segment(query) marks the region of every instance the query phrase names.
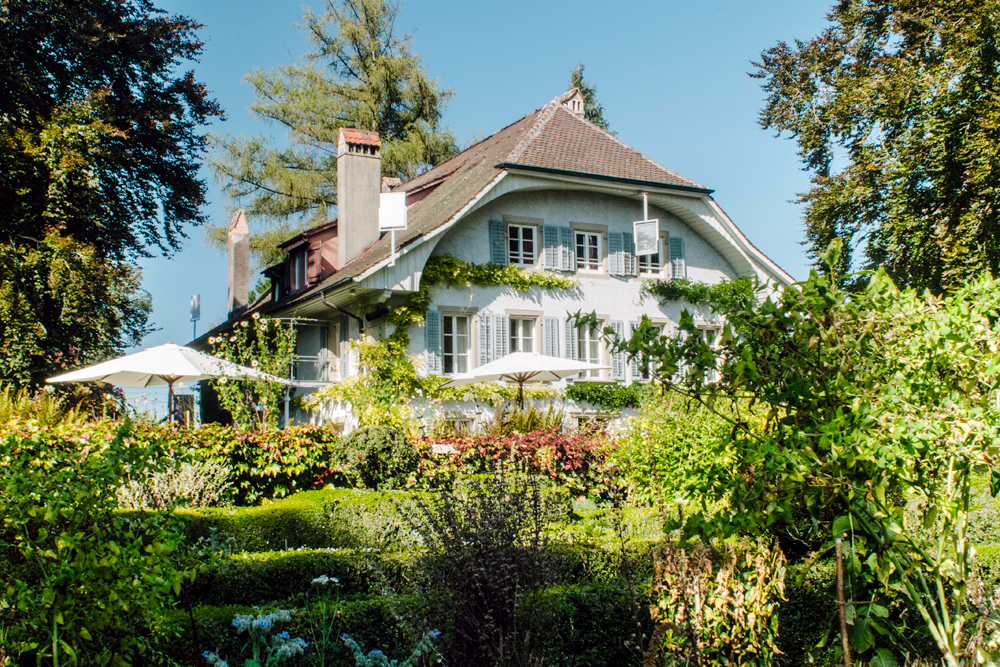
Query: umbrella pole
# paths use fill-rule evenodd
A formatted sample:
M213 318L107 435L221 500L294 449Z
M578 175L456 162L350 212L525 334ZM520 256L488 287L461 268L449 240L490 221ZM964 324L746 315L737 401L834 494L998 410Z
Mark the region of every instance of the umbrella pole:
M518 397L519 401L520 409L522 412L524 409L524 396L523 387L524 381L522 380L519 384L519 393Z
M168 380L168 411L170 423L176 424L174 411L173 406L174 401L173 384L173 380Z

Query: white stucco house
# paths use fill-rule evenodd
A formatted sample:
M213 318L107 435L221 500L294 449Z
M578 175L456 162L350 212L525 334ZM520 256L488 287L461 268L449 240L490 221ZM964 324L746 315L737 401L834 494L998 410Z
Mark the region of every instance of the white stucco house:
M534 287L523 293L504 286L435 289L423 324L410 327L408 352L425 372L446 375L464 372L517 349L608 364L612 369L585 380L630 382L642 379L643 370L611 357L595 331L568 325L568 314L595 311L601 320L624 333L644 316L670 332L689 303L662 304L639 293L645 280L685 278L710 284L747 275L781 287L793 279L753 245L714 201L711 190L664 167L584 119L582 95L575 88L416 178L400 183L381 178L378 135L370 132L341 129L338 163L338 218L282 243L287 260L265 271L273 290L254 304L246 304L246 279L230 278L230 323L254 311L270 316L298 318L298 380L336 382L354 374L348 341L364 338L384 340L394 331L386 316L420 286L423 268L431 257L450 254L468 263L514 264L527 271L546 271L577 280L576 290L547 290ZM407 227L392 234L379 230L380 195L405 193ZM634 221L659 219L658 254L635 256ZM245 226L237 215L232 226L231 267L244 267ZM722 323L701 312L695 320L710 338ZM203 344L213 331L194 342Z

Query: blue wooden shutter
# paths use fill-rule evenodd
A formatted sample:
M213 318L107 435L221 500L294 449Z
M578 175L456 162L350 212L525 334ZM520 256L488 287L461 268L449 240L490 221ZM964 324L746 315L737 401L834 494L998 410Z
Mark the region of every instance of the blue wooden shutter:
M568 321L564 320L562 325L565 329L565 342L564 357L570 359L577 359L578 345L577 328L571 325Z
M510 330L510 318L506 315L496 315L494 318L494 359L498 359L509 354Z
M427 359L427 369L428 373L437 374L441 374L442 363L441 354L441 315L439 311L428 310L425 314L425 344Z
M506 229L503 220L489 220L489 227L490 255L490 262L499 265L504 265L508 264L508 254Z
M559 240L560 240L559 228L555 226L547 226L542 226L542 235L543 257L542 266L547 269L556 270L561 270L561 260Z
M623 275L633 276L637 275L637 261L635 253L635 248L634 237L632 233L627 232L622 234L623 242Z
M611 352L611 368L612 379L626 381L626 352ZM613 321L609 323L613 330L617 341L620 342L624 340L624 323L620 321Z
M544 333L544 347L543 352L545 355L559 357L559 320L555 317L545 317L543 321Z
M485 312L480 312L478 317L479 325L479 338L478 342L479 356L479 366L482 366L492 361L492 349L490 333L491 333L492 315Z
M686 267L684 253L684 245L683 238L670 236L668 240L669 252L669 260L672 266L672 279L681 279L686 277Z
M576 267L574 231L569 227L559 227L559 241L561 254L560 261L561 262L560 269L566 271L575 271Z
M623 234L615 232L608 232L608 259L609 275L618 276L626 275L623 247Z

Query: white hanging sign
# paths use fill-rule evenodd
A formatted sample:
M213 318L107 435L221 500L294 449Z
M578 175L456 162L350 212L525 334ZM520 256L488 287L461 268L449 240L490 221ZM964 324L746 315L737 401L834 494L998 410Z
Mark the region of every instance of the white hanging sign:
M659 250L659 223L658 219L635 221L634 223L635 253L637 256L658 254Z
M380 193L379 216L379 227L381 231L406 229L407 225L406 192L401 192L397 193Z

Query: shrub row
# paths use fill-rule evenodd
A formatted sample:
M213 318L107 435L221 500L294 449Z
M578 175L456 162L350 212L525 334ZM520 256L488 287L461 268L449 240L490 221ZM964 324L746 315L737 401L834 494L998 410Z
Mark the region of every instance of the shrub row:
M603 432L578 431L566 433L553 429L546 429L524 434L515 433L503 436L488 435L437 439L436 443L451 445L456 453L450 456L426 457L421 461L420 476L428 486L433 486L433 479L438 476L459 473L466 474L487 472L499 466L513 465L544 476L568 492L571 497L590 497L599 501L608 501L620 490L615 469L609 457L616 444ZM430 447L430 441L425 441L425 447Z

